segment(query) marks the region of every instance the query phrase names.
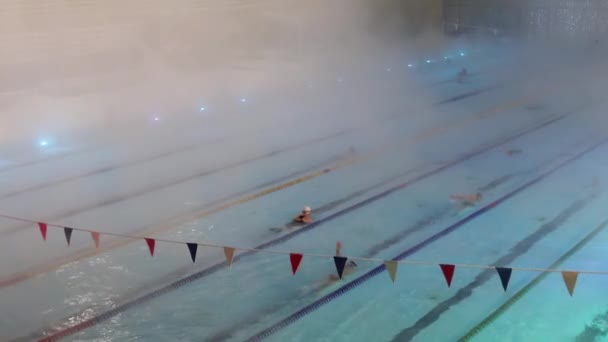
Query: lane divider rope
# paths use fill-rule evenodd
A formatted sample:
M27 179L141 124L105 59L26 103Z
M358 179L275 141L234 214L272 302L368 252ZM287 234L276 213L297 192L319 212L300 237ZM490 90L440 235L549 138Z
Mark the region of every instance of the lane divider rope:
M554 167L537 177L514 190L504 195L495 201L483 207L471 214L402 252L391 260L394 261L399 261L415 253L433 243L450 234L474 219L495 208L502 203L543 180L562 168L574 162L608 142L608 139L604 139ZM365 283L369 280L380 274L386 269L384 264L378 266L331 293L312 303L298 310L294 313L278 322L264 329L247 340L248 341L260 341L276 333L317 310L323 306L342 296Z
M176 223L194 220L209 216L222 211L254 200L307 181L348 166L367 161L391 150L387 144L374 153L370 153L368 156L348 159L337 164L261 191L226 203L214 208L204 210L188 215L179 217L169 222L174 224L164 224L147 228L134 232L134 235L153 235L173 229ZM18 273L0 279L0 288L13 285L38 275L52 271L63 265L83 259L127 245L132 241L118 240L106 243L102 249L87 248L65 257L58 258L46 263ZM533 100L543 92L494 107L476 114L463 120L457 120L448 125L431 128L414 136L409 143L416 144L441 133L484 119L489 118L505 110L521 106Z
M512 296L489 315L473 327L458 340L460 342L465 342L470 341L498 319L510 308L527 294L536 286L549 275L551 271L543 271L543 273L537 276L529 283ZM608 220L605 220L580 241L554 262L547 270L552 270L558 268L564 262L572 256L599 234L608 226Z
M512 136L463 156L441 166L427 173L421 175L359 202L351 206L334 213L305 226L297 230L274 239L255 247L256 250L267 249L291 239L303 233L313 229L326 222L358 209L366 205L389 195L390 194L403 189L461 163L511 141L530 133L541 129L570 115L570 113L559 116L535 126L526 129ZM165 286L141 296L98 315L67 328L50 334L42 341L53 341L71 335L107 320L116 315L148 301L154 299L199 279L214 273L228 266L228 264L224 261L175 281ZM242 259L257 253L250 251L234 255L233 262L237 262Z

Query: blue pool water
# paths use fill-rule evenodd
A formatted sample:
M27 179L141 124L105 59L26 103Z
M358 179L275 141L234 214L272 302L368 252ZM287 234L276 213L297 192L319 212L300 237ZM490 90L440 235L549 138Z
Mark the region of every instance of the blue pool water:
M185 246L158 241L153 259L143 241L136 241L92 255L73 256L90 251L92 243L88 234L75 232L68 249L61 230L51 230L45 243L35 226L2 219L1 251L0 276L7 281L28 270L36 274L0 289L0 306L14 308L0 322L0 332L9 339L32 340L77 326L65 340L107 341L142 340L242 341L264 335L270 341L422 341L459 339L540 273L515 271L505 294L496 275L480 269L457 268L452 286L447 288L437 263L474 264L535 268L546 268L606 219L603 208L607 195L600 186L605 183L607 144L588 150L607 136L601 124L603 105L595 98L572 92L562 75L536 78L532 75L505 77L500 67L513 62L499 53L479 53L476 74L465 85L450 81L458 66L438 65L417 71L409 87L387 87L381 92L395 100L369 116L340 127L339 123L314 128L314 134L299 129L286 134L262 126L239 139L210 144L84 176L74 177L111 163L125 163L190 141L201 143L193 136L132 147L131 152L114 155L114 150L47 161L50 174L36 181L49 185L25 192L34 170L6 171L15 180L2 190L2 209L16 216L39 217L55 223L139 236L158 221L162 223L151 237L250 248L288 235L268 250L332 255L336 241L341 241L345 256L378 259L359 262L356 271L337 282L322 286L335 269L332 259L305 256L297 274L292 276L287 255L262 253L243 256L232 265L194 277L224 260L222 249L200 246L194 265ZM574 298L569 297L558 272L547 276L493 320L470 335L473 340L571 341L577 336L599 336L597 331L585 326L596 320L600 326L607 308L597 300L606 279L603 275L581 275ZM326 167L332 171L210 215L200 214L218 198L239 198ZM602 252L604 231L562 264L565 269L601 270L601 262L594 262ZM436 265L400 265L394 285L385 272L366 277L367 272L425 241L429 243L404 259L432 262ZM277 233L270 230L289 221L303 205L311 206L317 223L299 233ZM451 194L481 192L484 199L474 208L461 209L449 200ZM364 160L343 167L332 169L352 146ZM400 90L428 89L424 98L400 96ZM101 247L118 240L102 235ZM306 118L321 121L324 116L319 112ZM449 235L436 235L448 227L455 227ZM522 152L509 156L508 149Z

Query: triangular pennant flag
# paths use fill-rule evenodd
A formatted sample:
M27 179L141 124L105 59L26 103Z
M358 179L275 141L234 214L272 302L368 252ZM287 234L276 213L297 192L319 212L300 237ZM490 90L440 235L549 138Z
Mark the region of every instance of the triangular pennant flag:
M235 249L232 247L224 247L224 252L226 259L226 261L230 267L232 265L234 253Z
M294 253L290 253L290 261L293 275L295 275L302 259L303 257L303 255L302 254Z
M151 256L154 256L155 244L155 240L150 238L145 238L145 240L148 246Z
M510 279L512 272L512 268L498 267L496 267L496 270L500 278L504 291L506 292Z
M188 248L191 256L192 262L194 263L196 259L197 250L198 248L198 244L194 243L187 243Z
M97 248L99 248L100 240L100 233L96 232L92 231L94 232L91 232L92 239L94 240L95 246Z
M340 279L342 279L342 277L345 266L347 259L346 257L336 256L334 256L334 260L337 272Z
M569 292L570 296L572 296L576 285L577 279L579 273L578 272L570 271L563 271L562 274L563 279Z
M73 230L72 228L64 227L64 232L65 236L68 246L69 246L71 241L71 237Z
M398 262L396 261L385 261L384 264L388 272L389 276L393 283L395 282L396 275L398 264Z
M449 288L451 285L455 269L455 265L449 264L440 264L440 266L448 286Z
M47 232L47 224L45 223L39 222L38 224L43 240L47 241L46 240Z

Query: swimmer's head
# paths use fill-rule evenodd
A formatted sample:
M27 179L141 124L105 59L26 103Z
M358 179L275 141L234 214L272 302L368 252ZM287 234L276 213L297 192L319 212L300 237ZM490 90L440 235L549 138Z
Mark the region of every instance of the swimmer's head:
M311 212L311 208L308 206L307 206L303 208L302 213L305 214L310 214Z

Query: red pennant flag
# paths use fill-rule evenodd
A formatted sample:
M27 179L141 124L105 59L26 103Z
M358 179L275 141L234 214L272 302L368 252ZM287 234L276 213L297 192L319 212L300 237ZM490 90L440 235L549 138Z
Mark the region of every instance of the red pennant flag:
M334 260L337 272L340 279L342 279L343 272L346 264L347 258L345 257L338 256L334 256Z
M99 248L100 240L100 233L96 232L92 231L94 232L91 232L92 239L94 240L95 246L97 248Z
M47 241L46 240L47 230L47 224L45 223L39 222L38 224L43 240Z
M150 238L145 238L145 240L148 246L151 256L154 256L155 242L155 240Z
M196 258L197 251L198 247L198 244L194 243L187 243L187 246L189 250L193 264L195 262Z
M73 230L72 228L64 227L64 233L68 246L70 245L71 239L72 234Z
M455 269L455 265L449 264L440 264L440 266L448 286L449 288L451 285Z
M302 259L303 257L303 255L302 254L294 253L290 253L290 259L292 270L293 275L295 275Z

